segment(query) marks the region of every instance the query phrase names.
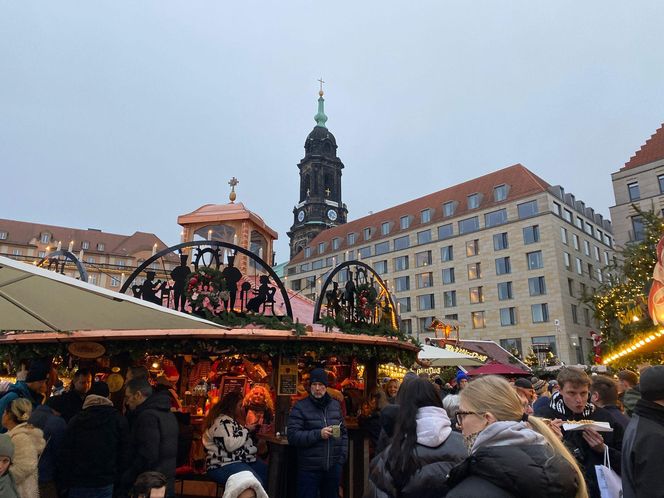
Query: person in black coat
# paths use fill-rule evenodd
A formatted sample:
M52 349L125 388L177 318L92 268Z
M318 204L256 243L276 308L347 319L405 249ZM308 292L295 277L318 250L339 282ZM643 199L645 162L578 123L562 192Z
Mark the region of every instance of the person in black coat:
M616 383L610 377L598 375L593 377L593 381L591 387L591 400L594 405L599 408L603 408L608 414L611 419L611 426L619 425L625 431L629 422L629 417L624 414L618 406L618 392Z
M52 409L45 405L38 405L33 411L28 421L32 425L42 430L44 434L44 439L48 442L39 460L38 467L38 479L40 495L43 498L57 496L58 479L57 466L60 449L67 427L67 423L59 416L54 413Z
M116 480L128 464L128 453L129 433L127 421L115 408L107 396L110 394L105 383L97 383L102 385L94 389L101 394L89 394L86 398L81 412L72 418L66 430L60 453L60 476L64 487L69 489L71 493L95 490L99 496L112 496Z
M456 416L470 454L462 464L451 470L447 483L451 489L447 495L451 498L489 497L493 498L524 497L551 498L567 497L586 498L587 494L582 472L575 459L544 421L524 413L522 400L506 380L497 376L487 376L471 381L460 394L460 406Z
M168 478L167 497L174 496L174 482L177 456L178 434L178 426L176 418L170 410L171 405L168 395L164 392L153 392L151 387L146 378L136 378L127 383L125 392L126 404L127 408L133 412L133 420L130 431L130 464L123 474L121 480L122 490L126 492L141 473L148 471L155 471L160 472Z
M426 379L415 379L405 383L399 393L399 411L395 422L393 438L390 445L371 461L369 486L365 498L423 498L444 496L448 490L446 477L452 468L462 462L467 455L461 435L452 431L450 420L442 405L442 401L436 388Z
M298 498L310 498L318 495L322 498L337 498L342 466L346 461L348 449L348 438L340 403L330 397L327 391L328 375L323 369L317 368L310 373L310 396L299 401L292 408L288 421L287 433L289 444L297 448L298 461L297 494Z
M662 488L662 470L661 453L664 446L664 366L654 366L643 371L640 384L641 398L636 403L633 414L624 436L622 450L622 471L623 493L624 498L641 498L660 497L664 496Z
M611 468L620 475L620 466L623 431L622 427L614 422L609 412L588 402L591 380L583 370L566 367L560 370L557 379L561 390L552 395L549 406L542 408L535 412L536 416L552 419L559 419L563 421L591 420L612 423L613 432L599 432L591 428L572 431L563 431L563 440L583 469L588 489L589 496L593 498L600 496L595 469L595 465L602 465L604 460L604 450L607 446Z
M67 424L75 415L81 411L86 396L92 385L92 373L87 369L78 369L74 375L71 384L70 389L61 395L50 397L46 404L57 413L61 415Z

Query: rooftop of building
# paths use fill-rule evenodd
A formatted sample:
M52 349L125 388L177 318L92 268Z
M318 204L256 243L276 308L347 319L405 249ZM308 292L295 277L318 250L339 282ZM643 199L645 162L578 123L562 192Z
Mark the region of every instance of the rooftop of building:
M178 216L178 224L206 223L211 222L249 220L266 232L274 239L278 238L277 232L270 228L260 216L246 208L242 202L235 203L231 202L226 204L206 204L189 213Z
M652 163L653 162L664 159L664 124L658 129L651 136L620 170L621 171Z

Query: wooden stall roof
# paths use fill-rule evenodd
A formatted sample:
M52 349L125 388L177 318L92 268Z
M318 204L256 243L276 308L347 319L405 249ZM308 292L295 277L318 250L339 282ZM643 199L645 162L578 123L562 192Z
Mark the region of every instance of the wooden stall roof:
M288 342L295 341L354 344L370 346L383 346L416 352L420 349L413 344L386 337L366 335L314 331L298 336L289 330L281 330L250 328L224 330L216 329L178 329L164 330L160 329L146 330L102 330L80 331L69 333L47 332L19 333L0 335L0 348L4 345L10 345L45 343L64 343L86 341L134 341L154 339L220 339L254 341L281 341Z

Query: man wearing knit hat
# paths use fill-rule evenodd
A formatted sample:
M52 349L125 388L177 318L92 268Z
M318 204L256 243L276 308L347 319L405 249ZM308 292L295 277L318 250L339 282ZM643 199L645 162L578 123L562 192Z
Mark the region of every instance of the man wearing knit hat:
M10 437L5 434L0 434L0 497L5 498L18 498L18 495L13 478L8 471L10 465L14 454L14 446Z
M661 450L664 446L664 365L647 368L641 375L640 382L641 398L637 402L631 419L624 436L622 450L622 471L623 493L624 498L647 497L662 497L662 475Z
M5 412L7 408L15 399L24 398L30 401L34 408L42 403L46 389L46 383L49 372L48 366L43 361L34 361L30 366L25 381L19 381L14 384L10 385L6 393L0 399L0 414ZM6 429L0 427L0 432L5 433Z
M310 393L308 397L297 402L292 409L288 421L287 433L289 444L297 448L298 461L297 496L301 498L316 496L323 498L337 498L342 466L346 460L348 448L348 440L340 403L327 394L328 374L321 368L315 368L310 375Z

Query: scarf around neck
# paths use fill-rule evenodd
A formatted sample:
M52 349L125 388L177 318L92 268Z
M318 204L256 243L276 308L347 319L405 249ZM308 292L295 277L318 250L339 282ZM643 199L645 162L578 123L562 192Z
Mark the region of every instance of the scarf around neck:
M558 391L551 396L549 406L558 413L562 415L566 419L573 419L579 415L573 413L565 404L562 394ZM594 405L588 402L585 406L581 415L584 419L592 415L595 409Z

